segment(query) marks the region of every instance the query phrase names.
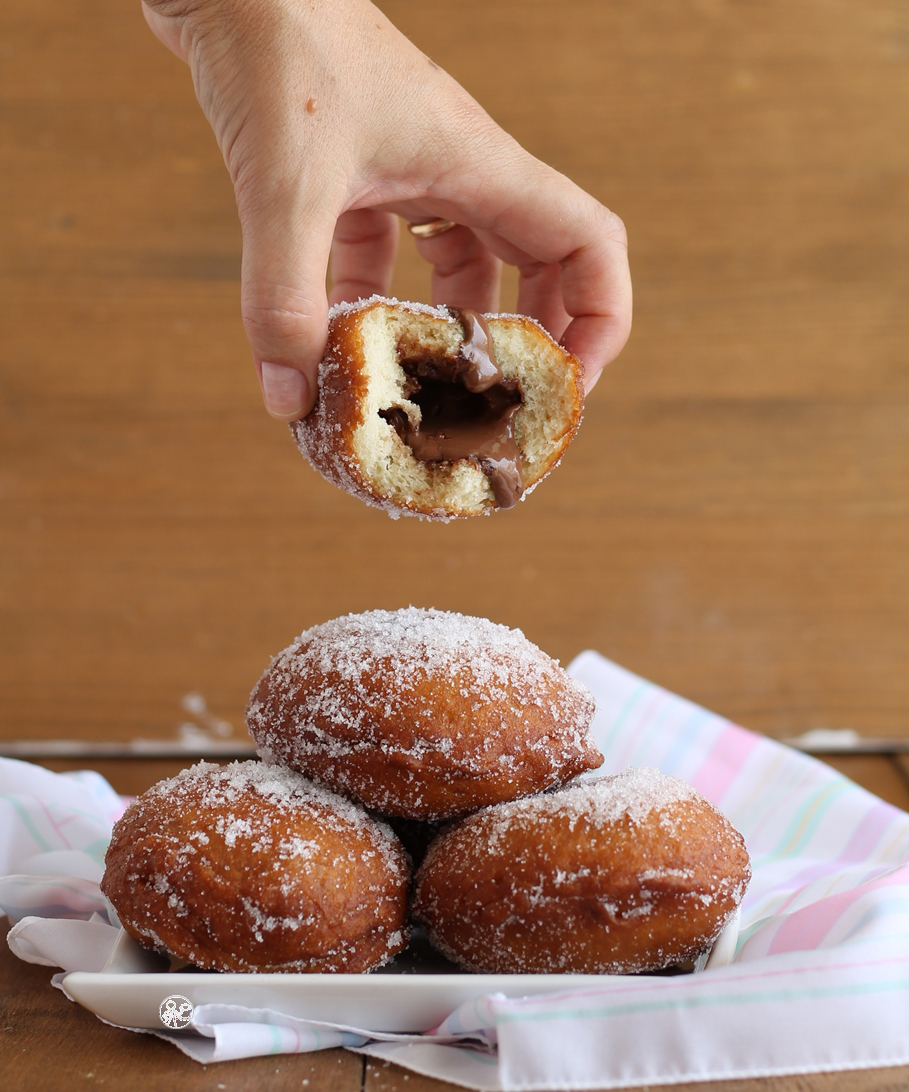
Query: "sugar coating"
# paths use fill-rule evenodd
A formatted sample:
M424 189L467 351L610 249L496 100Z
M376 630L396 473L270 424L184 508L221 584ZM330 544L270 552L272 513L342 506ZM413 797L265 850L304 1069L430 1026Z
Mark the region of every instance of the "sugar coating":
M396 694L412 692L416 672L456 679L467 670L480 701L502 701L515 690L528 702L550 687L553 667L558 665L525 637L523 632L483 618L429 608L408 607L397 611L377 610L339 617L306 630L270 665L289 694L299 691L301 673L313 671L338 675L343 682L356 686L370 679L380 663L394 688L384 700L392 704ZM360 711L330 692L319 692L319 703L342 723L356 726L361 723ZM589 694L581 684L564 675L565 688L579 695Z
M646 767L574 784L554 793L493 806L466 819L432 843L416 880L414 915L426 927L434 944L449 958L469 970L502 973L589 971L625 973L659 969L707 951L740 903L751 875L742 840L721 813L686 783Z
M274 659L254 690L247 711L247 722L264 759L288 762L314 776L322 776L310 768L312 756L338 761L332 786L348 792L352 787L343 761L382 755L399 768L409 762L415 778L422 768L454 777L480 776L504 783L521 777L529 762L543 772L544 781L530 791L551 787L600 762L588 734L595 704L590 694L519 631L485 619L432 609L412 607L396 611L375 611L348 615L309 629ZM381 811L381 800L366 801Z
M678 838L683 831L676 805L686 802L696 802L698 806L713 811L721 819L720 813L690 786L678 779L652 768L629 768L620 773L576 782L557 791L495 805L481 810L464 820L454 833L461 839L474 830L488 852L495 852L516 826L536 827L551 819L567 820L568 830L574 830L579 822L603 830L624 820L634 825L657 825L665 838ZM654 868L638 873L642 879L690 875L690 869ZM576 874L560 873L553 877L556 887L574 878ZM444 844L441 839L439 845L430 849L430 855Z
M355 301L336 303L330 307L328 317L329 323L340 317L363 311L376 304L381 304L388 307L398 308L410 314L419 315L442 319L453 324L461 325L455 312L446 305L431 305L419 302L403 301L393 297L387 297L380 294L374 294L368 297L362 297ZM538 320L532 317L509 312L487 313L484 317L488 320L499 319L509 321L529 322L552 340L552 336Z
M499 824L505 825L520 817L553 815L566 816L573 822L583 818L598 826L614 823L622 819L638 824L652 821L654 813L660 813L658 821L666 827L673 825L671 808L680 802L698 800L703 806L712 807L690 785L656 768L627 768L618 774L595 778L567 786L559 792L536 798L503 804L483 813L488 819L494 815Z
M370 929L396 898L402 905L410 875L406 855L392 831L349 801L287 769L247 760L225 766L204 762L159 783L132 803L115 828L103 887L129 931L158 950L169 950L200 966L255 970L274 956L268 936L277 934L281 952L287 951L287 935L297 933L305 950L307 931L331 932L324 885L336 874L339 887L355 870L362 895L375 904L375 915L368 911ZM318 961L336 964L318 969L334 970L360 955L348 936L317 953ZM404 942L402 931L377 928L369 942L380 947L373 965L380 964L400 950ZM215 903L214 912L232 923L221 954L228 964L211 959L211 933L224 930L223 922L213 926L206 907ZM311 970L312 958L301 951L298 960L290 956L280 970ZM125 865L125 887L111 870ZM160 919L160 906L167 907L167 919ZM143 885L158 901L143 895Z
M275 814L293 814L301 809L324 812L326 825L337 831L349 826L381 833L391 847L396 843L393 835L348 799L310 781L291 769L254 760L245 760L223 765L202 761L151 787L139 800L163 799L171 808L192 801L195 807L219 811L219 831L234 831L234 839L240 823L248 825L248 820L239 820L232 816L229 809L232 804L247 802L251 791L266 800ZM202 831L190 836L208 842L208 836ZM297 840L291 839L287 845L297 847Z
M354 301L334 304L329 310L328 318L330 323L339 317L359 312L369 308L376 304L382 304L389 307L400 308L411 314L420 314L455 322L455 317L446 307L430 305L419 302L402 301L393 297L387 297L380 294L374 294Z

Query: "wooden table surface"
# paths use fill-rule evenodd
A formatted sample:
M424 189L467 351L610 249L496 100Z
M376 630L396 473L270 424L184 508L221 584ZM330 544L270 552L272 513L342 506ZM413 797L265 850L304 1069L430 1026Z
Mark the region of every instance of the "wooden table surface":
M136 0L3 0L0 16L0 739L174 739L195 694L242 739L245 698L269 658L305 627L349 611L430 604L514 625L563 662L587 647L750 728L781 738L823 726L909 740L909 2L882 0L384 0L383 10L523 143L613 207L629 226L637 320L630 344L590 397L584 427L561 468L515 511L449 526L390 520L321 481L299 457L285 428L264 415L238 314L240 238L230 184L183 67L149 35ZM6 1088L110 1087L251 1088L435 1092L444 1086L340 1052L199 1067L165 1044L104 1026L49 987L47 970L18 963L3 951L0 1057ZM712 1085L729 1092L906 1088L907 1069ZM843 771L900 806L909 807L909 765L897 757L838 759ZM141 791L174 763L96 763L122 792ZM426 298L427 278L406 238L394 291L403 298Z

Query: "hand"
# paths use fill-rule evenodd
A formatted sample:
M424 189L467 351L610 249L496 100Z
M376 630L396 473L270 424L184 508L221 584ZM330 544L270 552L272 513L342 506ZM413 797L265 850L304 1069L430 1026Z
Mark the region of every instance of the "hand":
M588 389L625 343L630 329L631 295L624 227L617 217L559 173L532 157L498 126L461 87L412 44L367 0L144 0L143 11L156 36L190 65L198 99L215 133L234 185L243 235L242 313L269 413L287 421L307 415L315 402L317 366L326 345L328 304L389 291L396 252L399 216L416 223L445 217L459 225L445 234L416 242L421 255L433 265L432 300L488 313L497 307L501 261L519 268L518 311L535 317L584 363ZM324 286L330 262L333 284L329 294Z

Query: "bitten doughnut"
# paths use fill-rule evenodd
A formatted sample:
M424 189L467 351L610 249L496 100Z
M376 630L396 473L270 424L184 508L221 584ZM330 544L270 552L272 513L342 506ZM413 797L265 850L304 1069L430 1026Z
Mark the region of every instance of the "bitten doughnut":
M246 721L265 761L283 763L382 814L409 819L438 820L469 813L477 808L555 787L603 762L587 731L595 708L591 694L520 632L484 619L429 609L409 608L392 612L378 610L339 618L307 630L274 660L252 692Z
M143 946L165 951L204 969L247 972L364 972L384 963L408 944L406 917L410 870L406 854L388 828L345 800L290 771L251 761L222 767L203 762L155 786L133 802L115 826L101 888L115 908L123 927Z
M356 304L336 306L330 314L329 341L320 369L318 400L312 414L290 426L300 450L326 479L395 517L405 513L442 521L511 507L554 467L578 430L583 406L582 366L530 318L512 315L489 316L374 297Z
M630 973L661 969L695 958L710 947L739 904L751 875L743 840L720 812L684 783L648 768L582 782L556 793L492 807L470 817L438 838L430 847L416 878L413 914L441 953L468 970L493 973Z

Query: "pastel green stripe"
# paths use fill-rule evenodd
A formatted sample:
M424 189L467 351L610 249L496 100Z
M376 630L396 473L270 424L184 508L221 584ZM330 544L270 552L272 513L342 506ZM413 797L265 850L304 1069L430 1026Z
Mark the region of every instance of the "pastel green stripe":
M514 1023L601 1019L612 1017L664 1011L676 1008L708 1008L738 1004L756 1004L789 1002L907 991L909 987L909 978L898 981L875 984L866 982L850 986L756 991L752 993L730 994L723 993L716 996L696 996L664 1001L642 1002L614 1005L598 1009L579 1009L550 1011L539 1013L515 1011L501 1013L498 1018L499 1023Z
M779 847L767 856L770 859L793 856L810 840L825 814L835 799L850 789L849 783L844 780L841 784L837 783L829 786L813 797L795 816Z
M109 837L104 837L84 847L79 851L93 858L102 864L104 863L107 849L110 843Z
M485 997L478 997L474 999L472 1008L478 1027L484 1027L486 1018L480 1012L480 1008L479 1008L481 1001L485 1001Z
M651 744L654 738L658 736L667 718L676 712L671 703L666 702L656 716L652 717L646 734L636 740L631 755L649 754L651 750Z
M773 915L767 915L758 919L745 929L741 930L737 939L734 961L737 962L740 953L746 944L757 931L764 927Z
M903 861L906 857L906 853L909 849L909 833L904 825L900 823L894 837L889 842L878 847L873 859Z
M45 851L51 851L53 847L46 841L35 826L27 812L22 806L20 802L13 796L6 796L2 798L7 800L16 812L22 822L35 842Z
M766 814L768 793L779 791L779 785L780 767L785 772L786 763L781 751L768 763L759 780L751 786L749 796L737 807L736 818L737 824L740 829L750 829L758 818Z
M283 1052L283 1038L280 1030L277 1026L271 1025L267 1025L271 1034L272 1040L272 1047L268 1054L273 1055L278 1054Z
M460 1061L469 1059L471 1063L482 1067L493 1068L497 1068L499 1064L498 1053L487 1053L484 1047L479 1049L470 1049L469 1053L462 1052Z
M619 730L628 718L632 710L644 694L649 690L653 689L650 684L642 683L628 701L617 717L612 726L604 743L604 749L613 741Z

